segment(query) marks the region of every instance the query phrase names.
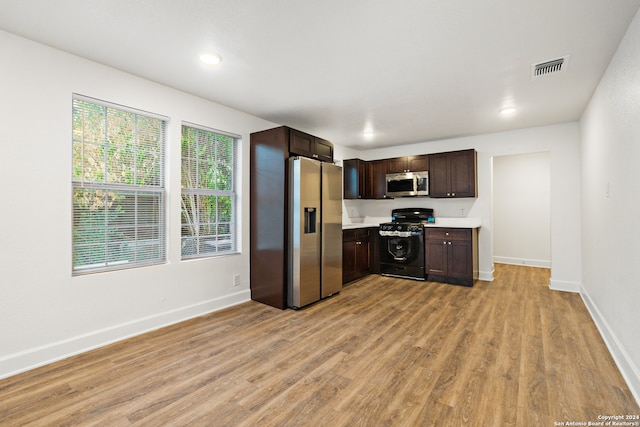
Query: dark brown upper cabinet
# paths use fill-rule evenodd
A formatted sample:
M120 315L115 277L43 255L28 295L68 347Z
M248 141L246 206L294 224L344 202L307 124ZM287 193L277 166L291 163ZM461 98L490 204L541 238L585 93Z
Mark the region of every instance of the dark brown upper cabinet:
M348 159L343 161L343 199L363 199L367 197L366 188L367 187L368 167L367 162L360 159Z
M429 155L416 155L414 156L410 156L387 159L387 173L419 172L429 170Z
M386 199L386 175L390 173L396 173L429 171L429 197L436 198L456 198L477 197L477 155L474 149L460 151L410 156L370 161L365 161L358 159L343 160L343 167L344 199Z
M429 161L429 196L432 198L454 198L477 197L477 184L476 180L477 166L477 155L474 149L459 151L431 154Z
M289 152L293 155L298 155L328 162L333 162L334 147L332 143L328 141L294 129L289 129L290 136L289 141Z
M364 161L360 159L348 159L343 161L343 199L386 199L386 185L387 159L371 161Z
M366 190L366 198L371 199L386 199L386 175L388 167L388 159L382 159L368 162L368 176Z

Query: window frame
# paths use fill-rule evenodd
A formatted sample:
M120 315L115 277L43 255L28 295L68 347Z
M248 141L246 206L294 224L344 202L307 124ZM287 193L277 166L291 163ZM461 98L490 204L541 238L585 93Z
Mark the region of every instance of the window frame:
M72 97L72 157L71 161L72 201L72 275L76 276L163 264L167 262L167 224L166 153L170 121L168 117L94 98L74 93ZM126 136L132 139L131 151L133 167L126 168L126 159L116 165L122 168L122 173L130 172L135 183L108 182L112 164L107 153L110 149L117 149L116 144L110 140L108 118L109 112L133 114L134 123L132 132ZM85 128L81 132L81 138L77 141L75 125L77 101L104 109L104 122L101 141L87 142ZM95 227L80 224L79 217L87 211L86 207L76 206L76 197L83 196L93 192L97 198L104 196L104 226L100 226L98 221ZM89 146L97 147L106 153L102 180L86 180L85 151ZM147 152L150 146L141 143L139 121L141 117L145 119L158 120L160 127L155 135L160 141L156 152ZM150 168L158 170L150 175L153 184L140 184L149 178L138 175L142 162L139 158L143 152L157 157ZM117 198L127 209L116 226L110 226L109 213L110 203L115 203ZM103 246L104 258L101 262L76 265L77 257L91 257L91 246L99 249ZM82 233L90 229L96 232L104 231L104 244L87 243L87 237L82 238ZM116 256L109 254L116 245L121 252L132 254L133 260L128 256L122 255L126 260L118 260ZM78 177L76 157L76 143L81 146L80 177ZM129 236L118 239L108 237L115 230L125 237L128 231ZM145 214L147 219L152 218L152 222L145 221ZM151 238L142 237L146 232ZM81 120L85 119L83 112Z
M180 251L181 261L210 258L231 255L239 253L238 200L238 190L239 162L238 155L241 136L236 134L189 122L182 121L180 136L181 140L180 165L181 186L180 237ZM227 190L204 188L200 188L196 179L196 187L185 187L184 173L185 161L196 161L195 177L200 176L199 162L216 164L216 159L185 156L184 147L184 134L185 128L193 131L231 138L232 152L230 165L231 169L231 188ZM219 211L217 207L216 222L192 221L190 226L184 221L186 208L185 197L192 197L191 206L201 206L192 201L197 200L202 200L207 197L230 197L231 211L228 223L230 246L227 250L220 250L220 233L213 234L200 234L201 227L209 225L215 225L217 229L221 224L227 224L227 221L219 221ZM190 240L193 253L184 254ZM204 250L205 243L210 243L215 250ZM191 227L194 234L185 234L185 227ZM215 242L210 241L215 236ZM190 214L192 218L197 215ZM222 246L227 244L224 240Z

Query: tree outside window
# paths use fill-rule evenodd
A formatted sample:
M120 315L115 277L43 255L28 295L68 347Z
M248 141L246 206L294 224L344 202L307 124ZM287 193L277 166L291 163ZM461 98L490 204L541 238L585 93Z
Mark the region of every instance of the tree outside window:
M78 96L73 99L72 129L73 245L73 273L78 274L139 266L164 262L165 258L164 180L163 169L166 120L121 107Z
M235 222L236 210L235 179L237 138L226 134L192 125L183 125L181 138L182 192L181 229L181 253L183 259L236 253L236 231Z

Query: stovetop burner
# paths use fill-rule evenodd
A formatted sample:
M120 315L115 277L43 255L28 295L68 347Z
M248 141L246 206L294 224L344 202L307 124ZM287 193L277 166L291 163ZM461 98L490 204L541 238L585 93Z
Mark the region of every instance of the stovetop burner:
M412 235L420 235L424 234L424 224L434 222L433 209L425 208L399 208L392 211L392 222L380 224L380 229L379 234L382 236L387 236L408 237Z
M392 210L392 222L397 223L431 223L435 222L433 213L433 209L429 208L400 208Z

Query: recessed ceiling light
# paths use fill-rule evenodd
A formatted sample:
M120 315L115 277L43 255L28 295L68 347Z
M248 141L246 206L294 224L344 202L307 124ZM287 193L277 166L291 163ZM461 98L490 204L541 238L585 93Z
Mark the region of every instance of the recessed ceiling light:
M204 64L211 65L216 65L220 63L222 59L219 54L211 53L202 53L199 58Z
M513 114L516 112L516 108L511 106L507 106L509 107L504 107L499 110L499 113L504 116L508 116Z

